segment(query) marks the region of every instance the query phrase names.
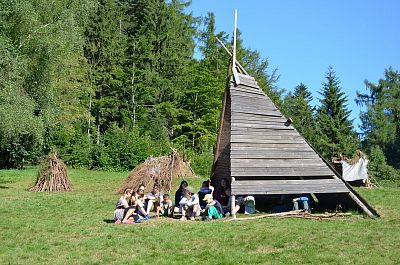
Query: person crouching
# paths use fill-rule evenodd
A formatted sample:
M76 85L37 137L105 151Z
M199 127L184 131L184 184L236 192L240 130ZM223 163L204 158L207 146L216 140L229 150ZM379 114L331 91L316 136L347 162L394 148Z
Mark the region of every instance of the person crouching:
M190 187L186 187L184 190L184 196L179 203L180 206L182 211L182 216L180 220L184 221L188 218L193 221L195 220L195 217L200 215L200 210L199 199L198 194L194 193L193 189Z
M203 200L207 202L207 204L203 211L202 209L203 215L203 216L202 220L207 221L209 221L221 218L223 217L223 209L221 204L216 200L214 200L212 194L206 194Z

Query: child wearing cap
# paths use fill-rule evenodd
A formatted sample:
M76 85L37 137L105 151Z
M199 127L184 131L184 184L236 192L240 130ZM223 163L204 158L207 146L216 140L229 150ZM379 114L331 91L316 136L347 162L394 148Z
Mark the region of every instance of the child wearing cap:
M223 217L223 210L221 204L216 200L214 200L212 195L210 194L206 194L203 200L207 203L207 204L203 211L202 212L204 213L203 220L209 220L218 219Z
M186 218L189 217L193 222L195 219L195 217L200 215L200 210L199 199L198 194L194 193L194 190L190 187L189 186L184 189L184 196L179 203L180 206L182 210L182 216L180 220L184 221L188 219Z

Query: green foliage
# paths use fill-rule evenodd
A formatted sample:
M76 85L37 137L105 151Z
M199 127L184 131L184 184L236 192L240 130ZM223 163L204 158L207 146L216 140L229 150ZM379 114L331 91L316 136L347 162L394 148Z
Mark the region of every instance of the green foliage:
M305 139L309 142L313 144L317 139L315 134L316 128L316 123L314 117L314 109L310 106L310 102L312 98L311 94L306 85L302 83L295 87L294 94L289 92L284 99L283 106L282 110L287 117L293 119L294 126Z
M30 98L22 93L14 93L18 90L10 91L0 87L0 168L21 168L24 164L24 162L36 162L36 158L40 155L43 142L43 124L41 118L34 115L34 104Z
M332 68L330 66L326 74L326 81L323 85L320 95L324 98L320 99L321 105L318 109L316 118L317 124L317 140L314 144L318 151L329 161L331 157L341 155L350 156L357 150L358 144L358 139L352 126L352 122L349 118L350 112L347 108L347 98L341 89L339 80Z
M228 33L216 31L214 14L210 13L203 19L194 17L186 11L191 1L179 0L100 0L12 1L0 0L0 137L1 167L17 167L34 162L42 155L53 149L69 164L76 167L130 169L149 156L169 153L171 145L193 152L192 156L206 162L216 141L222 98L226 84L228 56L216 40L215 35L230 48ZM346 104L347 100L332 69L328 70L322 90L321 106L317 112L310 106L311 96L305 85L301 84L281 102L282 90L275 85L279 77L276 69L270 70L269 61L261 56L259 52L245 47L239 31L237 46L237 58L248 72L256 78L261 88L287 116L292 117L296 128L327 158L337 154L351 155L358 146L358 140L351 124ZM400 146L399 103L399 73L389 69L378 85L366 82L371 94L359 96L359 101L368 108L361 116L365 149L380 145L389 165L399 169ZM193 57L196 45L201 53L201 60ZM200 172L207 172L205 162L199 162Z
M183 156L186 161L189 161L192 168L196 175L201 177L205 179L209 178L211 174L211 168L214 157L213 154L212 149L206 150L201 151L201 152L190 149L186 149L180 148L178 145L178 150Z
M379 181L380 180L387 180L391 181L398 182L400 181L400 171L396 170L391 166L387 164L386 158L384 153L380 147L379 146L375 146L371 148L369 155L368 174L374 177Z
M363 143L369 150L375 146L380 146L389 164L398 169L400 169L400 73L390 68L385 71L385 78L379 80L378 84L374 84L365 80L366 86L370 93L366 94L362 94L358 92L357 101L359 104L365 106L366 110L360 114L360 118L362 122L361 128L363 131L365 139Z
M35 103L23 89L24 81L25 68L21 60L17 60L18 54L12 44L11 40L5 36L0 34L0 168L19 168L23 166L26 161L34 161L40 153L43 142L43 123L41 117L34 115L35 111Z

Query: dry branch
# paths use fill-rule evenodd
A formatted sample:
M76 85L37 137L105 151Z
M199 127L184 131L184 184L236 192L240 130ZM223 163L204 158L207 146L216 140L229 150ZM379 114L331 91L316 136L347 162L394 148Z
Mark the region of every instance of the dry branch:
M351 213L341 213L337 212L330 214L332 213L318 214L313 214L300 210L296 210L294 211L284 212L280 213L268 214L250 217L238 218L231 219L228 221L235 221L250 220L264 218L298 218L305 219L324 220L332 220L337 219L348 216L351 216Z

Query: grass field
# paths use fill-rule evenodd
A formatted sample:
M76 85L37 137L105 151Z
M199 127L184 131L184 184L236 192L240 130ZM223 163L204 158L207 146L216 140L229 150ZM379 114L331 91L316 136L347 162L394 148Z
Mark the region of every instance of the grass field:
M34 183L37 168L23 170L0 170L0 264L175 264L362 264L400 264L400 188L357 189L378 211L382 217L376 221L357 214L338 221L326 221L291 219L263 219L235 222L220 221L212 222L181 222L170 219L153 219L143 224L117 225L112 224L113 209L118 196L113 191L121 185L127 174L126 172L105 172L82 170L70 170L70 178L74 186L74 191L67 193L32 193L27 191L28 187ZM189 179L190 185L198 188L202 178Z

